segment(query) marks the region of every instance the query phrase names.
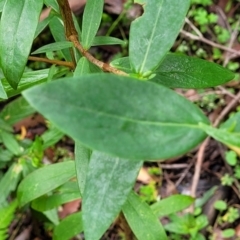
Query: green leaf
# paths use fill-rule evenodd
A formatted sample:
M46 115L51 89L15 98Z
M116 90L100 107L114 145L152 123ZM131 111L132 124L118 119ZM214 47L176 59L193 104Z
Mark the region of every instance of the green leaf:
M34 38L36 38L46 27L49 23L53 16L54 15L50 15L42 21L38 23L38 24L35 34Z
M86 57L81 57L78 62L76 68L74 72L74 76L77 77L77 76L81 76L83 75L91 72L90 68L90 64Z
M22 153L22 149L16 139L14 135L11 133L5 131L1 131L0 134L0 136L5 147L11 152L15 155L20 155Z
M0 82L0 98L5 99L9 98L8 97L6 92L1 81Z
M59 12L59 8L58 4L56 0L44 0L44 4L49 7L53 8L56 12Z
M132 188L142 163L143 162L130 161L126 159L122 159L117 157L112 157L106 154L94 151L91 156L90 162L88 168L87 177L83 194L83 201L82 205L83 217L84 232L86 239L98 240L107 229L120 211L122 206L126 200L128 195Z
M175 213L181 211L190 206L194 202L194 198L190 197L191 196L179 195L174 195L167 198L163 199L158 202L151 205L151 208L154 214L155 214L159 217L167 216L173 213Z
M8 0L4 6L1 18L0 27L0 60L2 69L7 80L12 87L16 89L24 71L28 58L31 48L32 43L34 39L35 32L37 28L39 17L43 4L43 0Z
M23 180L20 184L17 191L17 194L20 205L22 206L31 201L45 194L66 182L70 179L75 176L74 162L72 161L66 161L68 162L64 162L46 166L35 171L30 174L25 178Z
M222 200L219 200L214 203L214 208L220 211L223 211L227 209L227 203L226 202Z
M58 225L54 228L53 239L54 240L64 240L73 238L75 236L83 231L82 217L82 213L80 212L76 213L75 213L68 216L61 221L59 225Z
M151 81L162 84L168 87L173 88L206 88L215 86L223 84L233 79L235 74L217 64L200 59L199 58L189 57L182 54L176 54L168 53L161 64L155 72L156 75Z
M0 198L0 206L6 200L9 194L13 191L15 191L18 183L22 174L23 166L19 163L13 163L8 169L7 171L1 179L0 182L0 187L1 191Z
M54 126L52 126L52 127L43 133L41 137L42 138L44 143L43 145L43 149L45 149L49 147L54 145L55 144L63 138L64 134L60 131Z
M3 131L12 132L13 131L12 126L0 117L0 130L5 130ZM1 134L1 131L0 132Z
M75 191L67 192L58 192L50 196L46 196L46 195L40 197L34 200L33 201L31 205L32 208L38 211L39 211L43 212L60 206L65 203L78 199L81 197L78 186L76 183L76 187Z
M76 141L75 142L75 150L74 148L75 158L76 174L77 176L78 184L81 194L83 194L85 186L88 168L92 151L84 146L80 143Z
M110 64L110 65L123 71L127 73L131 73L132 72L129 60L129 57L122 57L124 58L120 58L113 60Z
M100 25L101 20L102 16L104 0L88 0L86 3L84 10L83 16L82 27L82 38L81 38L84 49L88 50L91 46L93 42L95 36Z
M146 1L141 1L143 5L144 11L143 15L132 22L130 30L129 53L131 65L136 73L142 75L157 68L165 54L169 51L173 44L184 22L184 20L190 4L190 0L185 0L180 4L178 0L156 0L148 1L144 0Z
M60 41L62 42L57 42L45 45L46 46L41 47L30 54L36 54L43 53L51 51L58 51L64 49L73 47L73 43L68 41Z
M4 5L6 1L7 0L0 0L0 12L4 11L3 10Z
M2 117L7 123L12 125L27 117L35 112L36 110L30 106L30 104L22 97L20 97L16 99L7 104L1 111L0 113L0 117Z
M49 69L41 69L43 70L32 71L23 73L19 84L17 89L13 89L9 84L7 81L7 79L2 79L2 83L6 92L9 98L10 97L20 94L23 90L24 90L30 87L43 82L46 82L47 80Z
M52 34L55 41L58 42L66 41L66 39L64 29L63 23L61 19L59 17L55 16L50 20L49 24L50 30ZM71 55L69 49L64 49L61 51L66 61L72 61Z
M125 217L132 230L136 236L138 240L155 240L157 239L166 240L168 239L164 230L157 216L153 214L150 207L144 202L142 202L138 195L137 195L133 192L132 191L129 195L127 200L122 209Z
M203 130L210 136L219 141L223 143L228 146L233 146L240 147L240 132L231 132L225 129L218 129L211 126L207 125L203 123L199 123L199 125L201 128Z
M47 118L55 124L58 128L89 148L115 155L120 157L132 159L162 159L171 157L182 154L188 151L199 144L206 136L204 132L197 126L200 121L208 124L208 120L200 110L193 104L173 91L163 86L146 81L140 81L132 78L107 74L92 74L83 76L79 78L67 78L32 88L23 93L24 97L40 112ZM37 97L41 94L41 98Z
M126 45L126 42L120 39L114 37L104 36L96 36L93 41L92 44L92 46L107 45Z
M230 131L231 132L240 132L240 112L238 112L233 114L222 124L221 124L220 128L222 129L226 129Z
M53 209L43 212L43 216L44 214L54 225L58 225L59 223L59 219L57 209Z

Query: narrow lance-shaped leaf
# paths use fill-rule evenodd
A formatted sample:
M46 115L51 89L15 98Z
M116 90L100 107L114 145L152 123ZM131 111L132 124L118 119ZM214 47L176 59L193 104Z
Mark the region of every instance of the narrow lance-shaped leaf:
M117 157L113 157L106 154L94 151L92 154L88 170L85 188L83 194L83 203L82 207L83 215L83 223L86 240L98 240L108 228L117 215L120 211L122 206L126 200L128 195L132 188L142 163L143 162L130 161L126 159L122 159Z
M84 10L83 16L82 29L82 39L81 37L83 47L87 50L88 49L91 47L93 41L101 22L103 7L104 1L102 0L87 0L86 3Z
M75 176L74 162L72 161L67 161L69 162L64 162L46 166L35 171L28 175L20 184L17 191L18 199L21 206L45 194L66 182L70 179Z
M127 200L122 209L125 217L129 225L138 239L141 240L157 240L155 239L167 240L167 237L163 227L160 222L157 216L153 214L150 207L144 202L142 202L140 198L136 193L132 192L129 195Z
M233 79L235 74L223 67L217 64L208 61L193 57L189 57L182 54L178 54L168 53L156 71L154 72L156 75L151 81L162 84L168 87L175 88L206 88L215 86L223 84Z
M56 51L68 48L73 47L73 43L68 41L60 41L62 42L57 42L49 44L46 45L38 49L31 53L32 54L36 54L43 53L51 51Z
M132 78L107 74L92 74L83 76L79 78L68 78L31 88L23 93L30 104L43 114L61 130L91 149L94 149L121 157L131 159L162 159L182 154L199 144L207 135L199 128L198 123L201 122L208 124L208 120L200 110L193 104L173 91L163 86L151 82L141 81ZM41 98L37 97L41 94Z
M144 11L143 15L132 22L130 30L130 36L129 49L130 61L133 68L135 72L142 75L146 74L150 71L154 70L160 63L162 59L172 46L184 22L185 17L190 4L190 0L186 0L179 2L179 0L154 0L148 1L136 1L143 5Z
M43 0L9 0L5 3L2 15L0 25L0 60L2 69L7 80L12 87L16 89L24 71L30 51L38 23L40 13L42 9L43 4Z

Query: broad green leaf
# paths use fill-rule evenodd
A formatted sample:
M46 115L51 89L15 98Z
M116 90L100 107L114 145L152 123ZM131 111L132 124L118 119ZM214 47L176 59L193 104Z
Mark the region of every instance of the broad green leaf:
M38 23L38 24L35 34L34 38L36 38L46 27L49 23L51 19L53 16L54 15L50 15L42 21Z
M84 190L82 198L83 198L82 203L83 220L84 232L86 239L98 240L108 228L117 215L120 211L122 206L126 200L128 195L132 188L142 163L143 162L130 161L126 159L122 159L117 157L112 157L106 154L94 151L91 156L90 162L88 168L87 176Z
M22 174L23 168L21 164L22 163L13 163L8 169L7 171L1 179L0 182L0 187L1 191L0 198L0 207L2 203L5 202L9 194L13 191L15 191L18 183Z
M120 39L114 37L104 36L96 36L93 41L92 46L107 45L126 45L126 42Z
M6 1L7 0L0 0L0 12L4 11L3 10L4 5Z
M49 69L41 69L43 70L32 71L23 73L17 89L13 89L9 84L7 81L7 79L2 79L2 83L6 92L9 98L10 97L20 94L20 93L24 90L30 87L43 82L46 82L47 80Z
M150 207L144 202L142 202L139 196L133 192L132 191L129 195L127 200L122 209L125 217L128 223L138 240L155 240L157 239L166 240L168 239L164 230L158 218L152 211Z
M2 69L7 80L12 87L16 89L24 71L28 58L34 38L35 32L37 28L40 13L42 9L43 4L43 0L8 0L4 6L1 19L0 26L0 60Z
M179 0L154 0L148 1L144 0L146 1L142 1L144 11L143 15L132 22L130 30L129 49L129 53L131 65L136 73L139 73L140 75L144 75L157 68L165 54L169 51L173 44L184 22L184 20L190 4L190 0L186 0L179 3Z
M18 201L19 199L19 204L22 206L31 201L45 194L61 185L66 182L70 179L75 176L74 162L72 161L66 161L68 162L64 162L46 166L35 171L31 173L25 178L23 180L20 184L17 191Z
M8 97L6 92L1 81L0 82L0 98L5 99L9 98Z
M131 159L162 159L171 157L182 154L188 151L199 144L207 135L199 128L198 123L201 122L208 124L208 120L200 110L193 104L173 91L163 86L147 81L140 81L132 78L107 74L92 74L83 76L79 78L67 78L32 88L24 92L23 95L30 103L34 107L58 127L58 128L89 148L115 155L121 157ZM41 98L37 97L41 94Z
M54 240L64 240L73 238L75 236L83 231L82 218L82 213L80 212L76 213L74 213L70 215L65 218L54 228L53 239Z
M36 110L30 106L30 104L22 97L20 97L12 101L6 105L5 106L0 113L0 117L4 119L7 123L12 125L27 117L35 112Z
M1 131L0 134L0 138L1 138L4 145L7 149L15 155L18 155L22 153L22 149L18 142L17 141L15 137L15 135L13 135L13 134L6 131Z
M156 214L159 217L166 216L170 215L170 214L178 212L183 210L188 207L192 204L194 203L194 198L190 197L191 196L179 195L174 195L167 198L163 199L158 202L151 205L151 209L155 215Z
M93 42L95 36L100 25L101 20L102 16L104 0L87 0L86 3L84 10L83 16L82 27L82 36L81 38L84 49L88 50L91 46Z
M223 84L233 79L235 74L215 63L200 59L199 58L189 57L182 54L176 54L168 53L164 59L161 64L155 72L156 76L150 80L172 88L206 88L215 86Z
M113 60L110 64L111 66L116 67L116 68L121 70L127 73L131 73L132 72L129 60L129 57L122 57L124 58L120 58Z
M73 47L73 43L68 41L60 41L62 42L57 42L48 44L42 47L41 47L30 54L38 54L47 52L52 51L58 51L64 49Z
M78 184L81 194L83 194L85 186L88 168L92 151L84 146L80 143L76 141L75 142L75 146L74 150L75 156L75 162L76 172L78 183Z
M208 125L201 123L199 123L199 125L201 128L203 130L210 136L219 141L223 143L228 146L231 146L240 147L240 132L230 132L229 130L225 129L218 129Z
M75 182L75 189L72 189L68 192L57 191L57 192L50 196L46 196L46 195L40 197L32 201L31 207L38 211L46 211L60 206L65 203L78 199L81 197L78 186Z

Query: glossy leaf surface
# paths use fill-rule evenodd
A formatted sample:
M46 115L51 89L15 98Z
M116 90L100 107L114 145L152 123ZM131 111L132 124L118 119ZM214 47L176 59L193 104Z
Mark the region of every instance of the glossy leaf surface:
M45 194L66 182L70 179L75 176L74 162L72 161L67 161L69 162L64 162L46 166L35 171L29 174L20 184L18 188L17 194L20 205L22 206L27 203Z
M142 202L140 198L136 193L132 192L129 195L127 200L122 209L125 217L129 225L136 236L138 240L155 240L157 239L166 240L168 239L164 230L157 216L153 214L150 207L144 202Z
M143 7L144 11L143 15L132 22L130 30L129 53L131 65L136 73L143 74L153 70L159 65L162 59L172 46L184 22L184 20L190 4L190 0L186 0L181 2L180 4L178 0L154 0L148 1L134 1L140 3Z
M197 145L204 139L206 135L198 126L199 122L208 123L208 119L204 115L195 105L166 87L157 84L109 74L93 74L80 77L60 80L32 88L23 93L29 103L49 119L61 130L88 147L94 149L125 158L132 159L161 159L175 156L186 152ZM41 98L37 97L41 94Z
M38 23L40 13L42 9L43 4L43 0L8 0L4 6L1 18L0 27L0 60L2 69L7 80L12 87L16 89L24 71L30 51Z
M54 240L64 240L73 238L75 236L83 231L82 218L82 213L80 212L69 215L65 218L54 228L53 239Z
M173 88L206 88L215 86L223 84L233 79L235 74L223 67L217 64L203 60L198 58L190 57L182 54L178 54L168 53L161 64L155 72L156 75L151 81L162 84L168 87Z
M82 27L82 33L81 38L83 47L87 50L88 49L91 47L93 41L101 22L103 7L104 1L102 0L87 0L86 3L84 10L83 16Z
M122 206L126 200L128 195L132 188L142 163L143 162L130 161L116 157L112 157L106 154L94 151L91 156L87 176L85 187L83 194L83 204L82 208L83 214L83 218L84 232L86 239L98 240L108 228L114 219L120 211Z

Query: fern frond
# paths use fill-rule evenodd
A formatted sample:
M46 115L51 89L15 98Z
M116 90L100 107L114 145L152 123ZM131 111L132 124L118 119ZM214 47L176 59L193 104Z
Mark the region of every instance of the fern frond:
M18 205L17 200L14 200L14 201L7 206L8 207L0 208L0 240L6 240L8 237L8 228L14 218L14 214L15 210L16 209Z

